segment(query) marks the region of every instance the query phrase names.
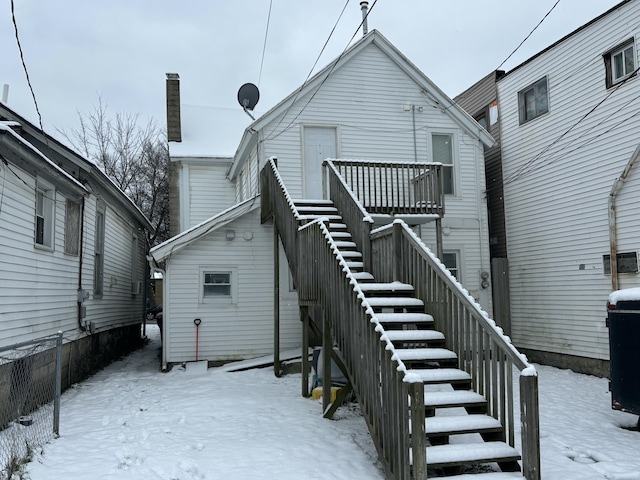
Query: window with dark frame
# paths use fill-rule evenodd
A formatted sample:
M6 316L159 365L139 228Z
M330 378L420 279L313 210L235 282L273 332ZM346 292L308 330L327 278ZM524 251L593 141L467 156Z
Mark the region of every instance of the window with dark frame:
M636 66L635 43L632 37L603 56L605 64L606 78L606 87L610 88L619 83L625 80L636 73Z
M519 116L520 125L536 118L548 112L549 108L548 89L547 77L545 76L531 85L522 90L518 94Z
M452 251L450 252L443 252L443 257L442 262L455 278L459 280L458 253L457 251Z
M55 190L38 182L36 189L35 220L35 227L34 238L35 244L45 248L53 249L55 205Z
M617 273L638 273L638 263L637 252L624 252L616 254L617 268ZM603 255L603 259L604 275L611 275L611 255Z
M104 250L105 228L106 205L101 201L99 201L96 210L95 229L94 260L94 298L102 298L103 293L104 275Z
M79 251L80 233L80 226L81 204L71 199L66 199L65 212L65 254L78 255Z

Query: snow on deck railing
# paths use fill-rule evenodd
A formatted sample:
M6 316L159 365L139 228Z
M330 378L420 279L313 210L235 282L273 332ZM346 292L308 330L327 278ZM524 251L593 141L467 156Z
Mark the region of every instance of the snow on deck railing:
M362 214L362 221L373 224L374 222L372 218L368 213L361 202L349 186L344 178L336 167L334 163L335 159L326 159L323 164L333 172L338 180L342 185L349 196L353 202L355 204Z

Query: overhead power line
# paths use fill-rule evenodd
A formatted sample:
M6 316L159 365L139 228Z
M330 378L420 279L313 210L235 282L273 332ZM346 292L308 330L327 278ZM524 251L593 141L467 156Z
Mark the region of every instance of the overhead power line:
M362 26L367 20L368 16L375 6L378 0L374 0L366 15L361 21L343 50L337 58L333 62L328 72L309 99L302 108L283 130L275 134L279 126L297 100L299 94L303 90L323 52L349 2L349 0L347 0L330 34L305 81L298 89L294 98L276 126L265 140L270 140L276 138L290 128L306 108L328 79L337 65Z
M559 4L560 0L557 0L553 6L533 29L521 42L507 57L495 70L499 70L502 65L508 61L520 48L540 26L544 21L556 7Z
M18 28L16 19L15 14L15 9L14 0L11 0L11 8L12 22L14 27L15 35L16 40L24 72L25 72L26 78L34 103L36 111L39 121L40 129L44 132L42 120L34 90L31 83L27 67L25 61L24 56L19 37Z
M259 88L260 84L265 55L267 40L269 29L271 13L273 0L270 0L269 8L266 26L264 39L263 46L262 55L259 73L258 84Z

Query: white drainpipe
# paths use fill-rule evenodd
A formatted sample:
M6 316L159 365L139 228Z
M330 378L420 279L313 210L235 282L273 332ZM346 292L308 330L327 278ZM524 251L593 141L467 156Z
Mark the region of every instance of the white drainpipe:
M615 181L610 192L608 204L609 208L609 227L610 249L610 261L611 273L612 291L618 290L617 255L617 235L616 212L616 197L622 188L627 177L640 156L640 145L638 145L622 173Z

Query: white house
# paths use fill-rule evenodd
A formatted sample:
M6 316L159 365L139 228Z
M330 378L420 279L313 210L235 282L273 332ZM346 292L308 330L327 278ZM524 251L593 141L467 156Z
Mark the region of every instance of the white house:
M0 104L0 242L2 259L0 263L0 348L63 332L65 341L63 355L63 385L77 381L139 343L145 310L146 232L153 227L135 205L92 163L81 157L4 105Z
M612 290L640 286L638 267L640 224L637 212L640 184L636 150L640 143L640 91L638 45L640 34L640 1L628 0L622 2L497 79L497 101L499 106L506 241L508 251L512 337L516 345L527 353L531 360L603 375L608 375L608 330L605 323L607 297Z
M195 360L197 335L199 359L219 361L271 353L273 349L274 287L274 236L271 224L260 224L258 174L268 158L277 156L279 173L294 198L322 198L322 161L328 158L415 162L440 162L445 165L446 214L442 219L444 262L489 312L491 308L490 286L483 282L490 267L486 207L484 197L483 146L494 143L490 135L459 107L378 32L373 30L278 104L245 128L234 155L226 157L213 145L207 154L187 126L195 124L188 114L194 110L179 105L178 75L169 74L167 82L168 125L172 166L172 212L175 237L150 251L153 267L165 266L163 362L167 364ZM286 259L281 254L279 292L280 348L300 345L300 324L296 293L287 271ZM203 124L202 117L193 128L211 134L228 121L211 119ZM419 227L423 239L435 248L435 230L431 223Z

